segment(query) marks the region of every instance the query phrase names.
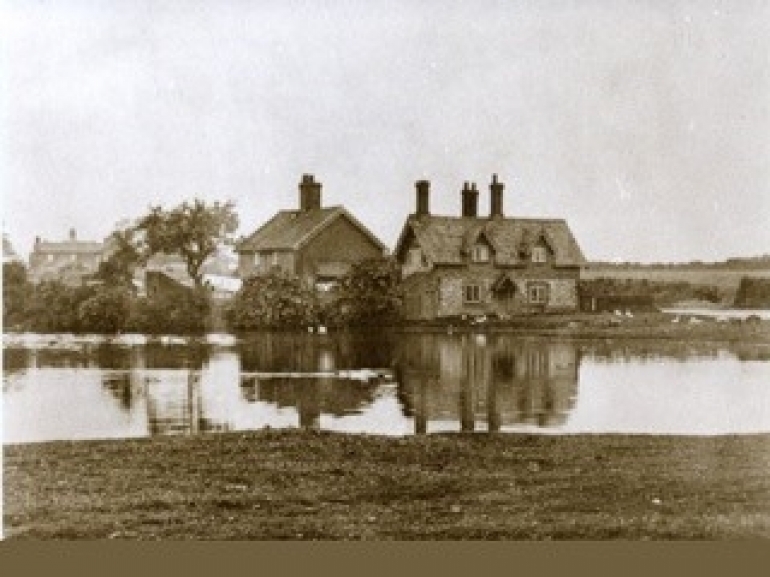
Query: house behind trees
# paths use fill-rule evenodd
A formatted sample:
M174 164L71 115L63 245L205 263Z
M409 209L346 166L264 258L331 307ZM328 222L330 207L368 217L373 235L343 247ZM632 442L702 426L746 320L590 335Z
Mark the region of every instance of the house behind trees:
M494 174L490 187L490 215L478 215L478 191L475 184L465 183L461 193L461 214L457 216L432 215L429 208L429 181L416 182L416 211L407 218L396 246L395 255L403 270L406 319L413 320L430 320L443 317L497 315L502 317L519 314L578 310L578 279L585 259L565 219L507 218L503 211L503 185Z
M244 279L278 269L297 276L309 285L326 291L348 272L353 263L387 254L386 246L342 206L322 206L322 184L316 181L313 175L304 174L299 185L299 208L295 210L282 210L254 232L236 245L236 251L239 256L238 269L240 277Z
M83 279L95 273L104 257L105 245L101 242L78 240L75 229L71 229L68 238L62 241L49 241L36 238L34 246L29 258L29 277L32 282L36 283L46 280L58 280L71 285L78 285L82 283Z

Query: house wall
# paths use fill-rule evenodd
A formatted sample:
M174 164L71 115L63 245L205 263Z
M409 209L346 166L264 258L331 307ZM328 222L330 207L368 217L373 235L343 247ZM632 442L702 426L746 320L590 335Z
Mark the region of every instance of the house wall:
M343 216L336 219L320 233L309 241L297 254L296 273L310 283L314 281L315 272L319 263L339 262L351 264L365 259L383 256L382 248L374 242L348 219Z
M516 289L510 299L502 298L493 292L492 287L503 271L490 265L484 266L471 266L465 267L442 267L426 273L413 275L405 280L405 316L411 320L427 320L440 317L471 315L496 314L500 315L545 312L573 311L578 309L578 274L578 269L554 269L550 267L536 267L507 270L515 285ZM528 289L531 282L543 283L547 288L548 298L546 304L537 304L529 302ZM480 302L474 303L465 301L465 287L470 284L480 285Z
M29 258L29 277L32 282L39 282L43 280L65 280L64 276L71 277L75 276L80 277L96 272L102 259L101 253L53 252L33 250Z
M285 271L295 274L296 258L295 254L290 251L260 251L260 262L258 266L255 263L255 251L238 253L238 272L241 278L248 278L248 277L267 273L276 266ZM273 254L277 254L277 266L273 261Z

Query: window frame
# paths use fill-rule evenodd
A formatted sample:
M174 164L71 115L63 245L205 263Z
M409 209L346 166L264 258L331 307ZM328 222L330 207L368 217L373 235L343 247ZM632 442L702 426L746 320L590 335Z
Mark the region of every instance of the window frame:
M531 261L534 263L543 264L548 262L548 251L546 247L542 245L537 245L532 248L531 257Z
M471 261L478 263L488 263L491 259L491 252L489 246L485 244L480 243L473 246L471 253Z
M481 285L477 283L466 283L463 288L463 302L471 304L477 304L482 302L481 297Z
M545 282L534 282L527 285L527 298L529 303L532 304L543 305L548 303L549 297L549 285Z

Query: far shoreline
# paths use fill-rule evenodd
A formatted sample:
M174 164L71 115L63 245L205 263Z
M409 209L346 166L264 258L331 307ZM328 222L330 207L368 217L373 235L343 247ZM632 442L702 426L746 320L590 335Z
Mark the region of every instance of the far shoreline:
M457 335L465 334L512 335L527 337L548 337L570 339L646 339L770 343L770 321L748 312L748 319L722 318L700 314L696 309L691 312L682 311L646 312L626 314L602 313L575 313L532 315L503 320L456 319L419 322L407 322L378 326L329 327L321 325L304 327L268 328L258 331L244 331L214 330L204 333L155 334L139 333L43 333L3 328L4 347L13 346L14 336L33 335L67 335L76 338L93 338L117 344L180 344L201 341L213 344L232 344L236 341L254 338L264 334L308 334L322 339L344 334L390 333L394 335L419 333ZM215 336L229 337L223 341Z

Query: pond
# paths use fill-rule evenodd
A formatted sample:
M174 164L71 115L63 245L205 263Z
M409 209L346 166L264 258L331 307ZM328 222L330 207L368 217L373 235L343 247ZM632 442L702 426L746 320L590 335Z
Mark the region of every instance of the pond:
M636 433L690 435L740 434L770 431L770 344L727 345L637 340L565 340L496 334L425 334L331 335L282 333L257 335L246 338L168 339L152 343L141 337L112 341L97 337L5 335L3 362L3 443L142 437L289 427L399 436L443 431L518 432L556 434L591 433Z

